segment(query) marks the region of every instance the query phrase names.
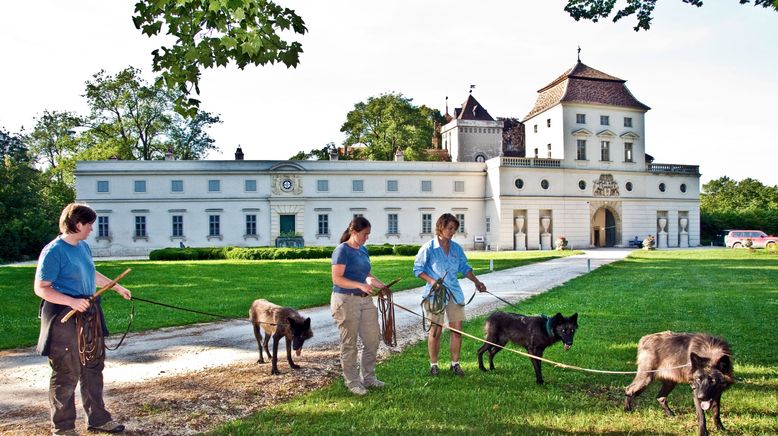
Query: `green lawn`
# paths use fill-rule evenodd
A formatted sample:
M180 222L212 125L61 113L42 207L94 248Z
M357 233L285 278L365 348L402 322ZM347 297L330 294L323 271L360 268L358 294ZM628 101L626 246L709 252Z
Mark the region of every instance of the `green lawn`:
M467 376L459 380L444 370L439 378L429 378L425 342L379 364L377 374L389 387L360 398L349 394L339 379L329 386L243 420L236 421L214 431L220 434L385 434L695 434L697 426L689 386L679 385L668 399L678 416L666 419L654 399L659 386L653 385L637 401L637 411L629 414L622 411L624 389L632 376L592 374L560 369L543 364L546 385L536 386L529 359L502 351L495 359L496 371L482 374L477 367L476 351L480 344L465 338L461 360ZM727 338L734 352L736 385L723 395L722 420L732 434L778 434L778 269L778 257L761 250L707 250L635 252L629 259L604 267L520 304L523 314L579 312L580 327L573 348L565 353L559 344L547 350L547 358L582 367L634 371L636 344L642 335L660 331L706 331ZM466 323L465 331L481 337L483 318ZM441 353L442 369L446 370L448 352ZM444 335L443 351L448 348Z
M313 260L251 261L123 261L97 262L97 269L109 277L115 277L127 268L134 269L122 282L136 297L231 317L246 317L252 301L259 298L265 298L275 303L300 309L328 304L331 292L330 259ZM37 313L40 300L32 291L35 267L30 266L0 268L0 316L0 349L34 345L37 340L39 328ZM137 301L132 331L138 331L210 321L212 317L173 310ZM489 272L489 259L493 260L495 271L581 252L531 251L527 252L468 252L477 275ZM413 256L373 256L372 261L374 275L386 281L399 277L404 279L392 288L398 290L418 287L424 283L412 275ZM109 329L114 333L125 331L131 304L112 292L107 292L103 304Z

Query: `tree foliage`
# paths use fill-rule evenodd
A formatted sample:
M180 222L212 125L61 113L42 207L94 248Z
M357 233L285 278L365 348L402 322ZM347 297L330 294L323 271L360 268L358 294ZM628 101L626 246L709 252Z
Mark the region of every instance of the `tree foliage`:
M610 16L616 4L616 0L568 0L564 10L577 21L586 19L597 22ZM633 29L638 32L640 29L649 30L651 24L652 16L657 0L627 0L624 7L616 11L613 22L617 22L621 19L635 14L637 19L637 24ZM766 8L772 8L778 11L778 0L754 0L754 6L760 6ZM685 3L699 7L703 6L703 0L681 0ZM749 0L738 0L740 4L746 4L752 2Z
M289 160L329 160L332 152L337 153L338 151L337 147L332 141L323 147L319 149L313 148L309 152L301 151L289 158ZM339 156L339 159L348 159L348 156Z
M442 124L443 118L439 111L424 106L418 107L412 104L412 100L399 93L388 93L375 97L370 97L367 101L355 104L354 109L347 114L346 119L340 130L348 135L343 145L347 148L356 144L363 144L367 147L358 153L360 157L375 160L393 160L396 152L402 150L407 160L428 160L426 151L430 146L432 137L435 133L435 122Z
M233 61L241 70L250 65L263 65L279 62L289 67L296 67L302 48L300 43L282 38L282 32L303 35L307 30L303 21L294 11L267 0L140 0L135 5L133 20L135 27L150 37L165 33L172 36L175 42L171 45L164 45L153 51L153 70L162 74L158 82L177 92L175 103L177 112L191 118L197 111L199 100L188 97L193 89L199 95L199 82L202 69L224 66Z
M85 144L79 140L76 129L83 125L84 119L71 112L67 111L61 112L44 110L43 115L35 119L34 129L24 138L31 154L44 168L52 179L56 180L59 184L73 185L75 181L73 174L75 167L76 156L85 149Z
M778 234L778 186L767 186L755 179L747 178L739 182L725 176L704 184L700 200L701 224L701 239L706 240L713 240L726 229L757 229L773 235Z

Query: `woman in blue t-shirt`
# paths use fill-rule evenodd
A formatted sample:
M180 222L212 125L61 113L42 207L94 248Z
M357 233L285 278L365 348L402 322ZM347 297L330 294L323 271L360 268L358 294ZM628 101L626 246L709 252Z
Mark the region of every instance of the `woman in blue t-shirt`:
M368 252L364 245L369 237L371 226L368 220L363 217L355 217L344 232L339 245L334 251L332 257L332 274L333 290L331 298L331 311L339 331L341 343L341 362L346 386L355 395L367 395L367 388L381 388L385 383L377 379L375 373L376 357L380 339L377 309L370 295L375 287L388 293L384 283L372 275ZM361 339L363 346L359 365L358 359L357 336Z
M103 401L103 383L104 353L82 365L77 344L78 338L75 316L62 324L61 319L72 309L81 312L87 311L92 304L88 298L96 293L96 286L108 285L111 280L95 270L90 248L85 241L91 233L96 214L89 206L73 203L65 207L60 216L59 227L62 234L45 246L39 257L34 284L34 293L43 300L41 307L41 328L37 351L48 357L52 372L49 391L52 427L52 433L59 435L74 435L76 418L75 397L76 386L80 383L82 403L87 415L88 430L114 433L124 431L124 425L114 422ZM117 283L113 288L125 299L131 299L131 292ZM103 318L99 303L95 301L96 316ZM103 347L101 339L97 346Z

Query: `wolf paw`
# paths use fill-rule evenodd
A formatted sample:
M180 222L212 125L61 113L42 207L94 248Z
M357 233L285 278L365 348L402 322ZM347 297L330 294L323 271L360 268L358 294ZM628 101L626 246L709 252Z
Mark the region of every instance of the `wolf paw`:
M291 368L296 370L301 368L301 366L296 364L290 364L290 366Z

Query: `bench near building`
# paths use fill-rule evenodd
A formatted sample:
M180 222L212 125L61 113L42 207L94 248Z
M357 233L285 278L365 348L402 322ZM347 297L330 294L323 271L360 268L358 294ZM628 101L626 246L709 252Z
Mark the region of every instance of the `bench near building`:
M621 80L579 63L540 90L536 104L524 119L526 157L503 156L503 121L493 119L471 94L441 130L442 146L454 162L441 162L371 161L244 161L239 150L234 161L84 161L76 163L77 199L93 206L99 217L89 243L98 256L146 254L155 248L186 246L273 246L279 236L299 235L306 245L336 246L341 233L354 215L364 215L373 225L369 243L420 244L432 238L436 218L447 211L457 216L462 224L455 240L470 250L475 247L498 250L551 249L555 239L564 236L572 247L625 246L650 234L656 236L659 247L699 246L699 166L654 163L645 151L644 114L649 108L635 99Z

